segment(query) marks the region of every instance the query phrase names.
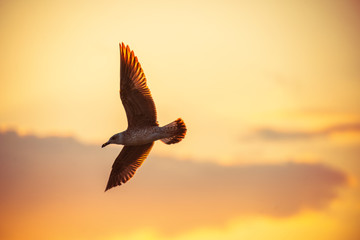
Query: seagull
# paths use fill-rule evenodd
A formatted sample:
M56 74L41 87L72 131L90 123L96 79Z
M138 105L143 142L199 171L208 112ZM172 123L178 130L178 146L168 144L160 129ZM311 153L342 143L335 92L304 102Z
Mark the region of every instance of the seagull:
M120 97L126 113L128 124L128 128L124 131L113 135L107 142L102 145L102 148L110 144L120 144L124 146L112 165L112 169L110 175L105 191L117 186L125 183L134 176L135 172L142 164L151 150L156 140L160 140L166 144L172 144L180 142L185 136L187 130L184 121L180 118L162 127L160 127L157 121L157 115L155 105L146 82L146 78L139 62L133 51L130 51L130 48L122 43L120 45Z

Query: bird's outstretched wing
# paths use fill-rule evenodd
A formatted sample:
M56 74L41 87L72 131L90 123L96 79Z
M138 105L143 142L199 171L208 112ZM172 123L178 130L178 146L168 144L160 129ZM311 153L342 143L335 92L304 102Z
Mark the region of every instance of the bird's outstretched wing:
M122 184L126 182L131 178L132 178L136 171L141 165L148 155L152 147L154 142L152 142L147 144L134 146L124 146L122 150L118 156L113 164L109 179L105 191L111 188Z
M145 75L137 58L134 54L134 52L130 50L129 46L125 46L123 42L120 45L120 96L126 112L128 123L128 128L148 126L158 126L157 119L156 110L155 105L150 92L149 88L147 87Z

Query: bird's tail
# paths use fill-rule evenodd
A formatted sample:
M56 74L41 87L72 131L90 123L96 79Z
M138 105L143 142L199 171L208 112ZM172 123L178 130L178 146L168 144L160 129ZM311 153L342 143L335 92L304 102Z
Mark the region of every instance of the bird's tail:
M163 127L167 132L171 132L172 134L173 135L167 138L163 138L160 140L166 144L172 144L180 142L185 136L187 131L186 126L184 122L181 118L179 118L174 121L168 124Z

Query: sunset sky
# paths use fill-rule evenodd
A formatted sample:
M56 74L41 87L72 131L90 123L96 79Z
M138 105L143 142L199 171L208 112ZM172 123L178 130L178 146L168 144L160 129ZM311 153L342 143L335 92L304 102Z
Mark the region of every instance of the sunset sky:
M204 240L215 239L314 239L318 240L359 239L360 201L360 5L356 0L275 1L163 1L1 0L0 5L0 209L0 239L15 239L142 239ZM157 142L144 164L129 183L103 193L113 160L120 150L120 146L99 148L112 134L125 130L127 126L125 113L119 97L119 42L127 43L137 56L143 68L156 105L160 126L182 117L189 130L181 143L170 146Z

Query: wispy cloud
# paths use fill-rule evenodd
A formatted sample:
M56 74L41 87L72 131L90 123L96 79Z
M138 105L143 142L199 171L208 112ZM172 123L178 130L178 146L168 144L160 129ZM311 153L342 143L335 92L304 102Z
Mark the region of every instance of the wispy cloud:
M329 135L334 133L355 132L360 132L360 123L351 123L347 124L341 124L332 126L318 130L309 131L297 130L282 130L271 128L261 128L255 131L253 135L258 138L269 140L300 140L313 138L320 137L325 137Z
M133 231L137 228L153 227L162 231L170 231L222 224L231 218L255 215L267 215L273 217L285 217L294 215L304 209L322 210L336 197L336 188L346 185L347 176L342 172L324 165L291 163L276 165L265 164L261 165L221 166L216 164L191 161L181 161L174 159L151 155L145 162L131 181L106 193L103 192L112 163L121 148L102 149L98 146L83 145L70 138L39 138L32 136L21 137L12 132L0 133L0 184L1 200L0 207L2 218L7 219L7 232L15 231L20 227L26 233L41 238L44 226L58 232L61 224L61 231L81 231L72 234L79 234L86 227L86 234L96 236L104 232L111 232L115 229L120 232ZM5 223L1 220L0 225Z

